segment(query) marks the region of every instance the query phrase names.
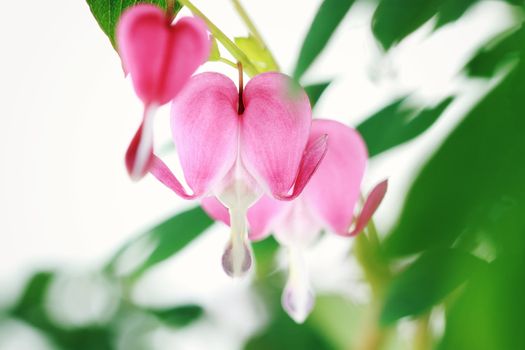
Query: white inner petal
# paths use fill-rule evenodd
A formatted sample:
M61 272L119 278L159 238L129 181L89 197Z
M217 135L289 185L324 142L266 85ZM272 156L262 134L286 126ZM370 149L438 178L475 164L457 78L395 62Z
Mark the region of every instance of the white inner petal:
M150 155L150 150L153 144L153 136L154 116L157 109L157 105L152 105L144 108L143 124L141 133L141 137L136 154L135 164L134 165L131 176L134 179L138 179L143 172Z
M307 268L302 248L292 246L288 248L289 258L289 274L287 283L282 296L282 303L284 308L290 316L298 323L304 322L313 308L314 304L314 293L311 287Z
M252 261L251 252L248 239L247 214L248 208L254 204L261 195L260 190L255 181L247 172L238 156L234 166L223 182L220 190L216 193L216 197L228 208L230 217L231 235L223 256L223 266L226 273L234 277L238 277L243 275L249 270Z

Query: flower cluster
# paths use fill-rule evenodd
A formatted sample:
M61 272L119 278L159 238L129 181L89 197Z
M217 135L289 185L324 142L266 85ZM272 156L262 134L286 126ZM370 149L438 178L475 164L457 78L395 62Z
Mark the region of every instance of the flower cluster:
M136 93L145 106L143 120L127 151L126 164L131 177L137 180L149 172L183 199L200 199L204 209L213 217L231 226L231 236L223 255L222 263L226 274L236 277L244 275L252 265L250 241L263 239L271 233L290 252L289 277L283 296L283 306L296 322L303 322L313 306L314 298L303 263L302 251L324 230L345 236L353 236L363 229L386 191L386 182L373 191L351 228L367 161L366 145L356 131L338 122L321 119L312 120L310 103L304 90L289 77L276 71L257 75L244 86L241 66L239 70L239 86L222 74L210 72L192 75L199 66L207 60L211 46L206 26L199 18L185 17L173 24L171 16L153 5L136 5L125 12L120 20L117 31L118 47L125 71L131 75ZM152 128L155 108L171 101L171 131L189 192L162 160L154 154Z

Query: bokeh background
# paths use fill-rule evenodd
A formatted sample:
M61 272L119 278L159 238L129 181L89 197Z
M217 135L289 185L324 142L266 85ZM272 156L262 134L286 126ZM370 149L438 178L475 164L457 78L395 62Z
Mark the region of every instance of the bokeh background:
M141 115L141 104L123 73L119 58L84 1L58 0L52 1L4 1L0 6L0 121L0 311L18 307L18 318L0 312L0 350L53 349L60 338L64 349L242 349L250 338L264 331L274 318L264 294L253 287L254 277L244 280L230 280L221 270L220 257L229 232L226 226L215 223L177 255L155 266L128 285L121 286L100 272L118 249L141 233L195 203L184 202L150 177L139 183L129 181L122 157ZM337 119L354 127L398 99L407 97L403 104L416 111L437 106L448 97L454 97L434 124L420 137L371 158L362 190L366 192L381 179L389 178L389 191L375 218L380 235L384 236L396 228L407 192L419 172L465 115L505 78L512 66L503 65L492 75L481 78L468 75L465 66L481 49L494 47L493 38L519 26L524 17L518 2L488 1L465 1L470 5L460 19L435 29L440 17L428 12L423 16L422 25L386 53L374 34L371 25L377 1L357 1L346 15L323 52L303 77L304 84L333 80L315 108L315 116ZM364 306L372 302L371 292L351 251L353 241L326 235L309 254L313 282L320 296L310 323L297 329L287 323L270 329L275 343L252 343L252 348L314 348L353 349L354 340L367 331L358 327L368 322ZM244 0L244 4L285 72L292 72L305 35L322 1L318 0ZM228 0L194 0L195 4L231 37L248 34ZM409 317L389 326L388 349L416 349L421 322ZM520 211L500 209L523 204L511 194L525 189L522 185L500 195L503 205L491 211L480 211L480 216L494 215L493 225L507 231L513 230L512 218ZM446 329L445 307L441 304L424 318L436 345ZM170 155L168 119L169 107L161 108L156 126L158 146ZM518 346L519 340L502 341L496 329L494 339L468 343L454 349L497 349L499 345ZM126 255L128 268L152 251L152 241L137 241ZM485 262L494 261L502 251L484 242L466 249ZM199 69L220 71L235 79L236 71L218 63L207 63ZM427 212L419 221L447 223L444 212ZM395 269L401 271L418 256L408 254L408 258L393 261ZM462 332L462 322L478 322L483 314L459 319L458 332ZM276 263L266 273L272 277L284 262L277 252ZM486 319L507 309L487 305ZM525 277L516 267L507 277L515 281ZM26 321L36 314L54 326ZM423 276L441 275L442 270L423 269ZM520 40L508 50L519 60L516 47L525 46ZM480 282L481 287L504 282L490 279ZM39 284L48 286L44 296L37 295ZM172 319L166 310L184 308ZM486 298L508 296L505 289ZM495 184L507 181L504 174L493 179ZM406 12L421 2L407 1ZM33 276L34 290L27 290L27 283ZM481 330L490 329L490 322L482 322ZM487 168L496 166L488 155ZM42 302L39 310L28 305ZM519 248L516 260L524 261ZM103 347L107 338L112 347ZM122 312L122 304L131 304ZM513 161L523 163L523 156Z

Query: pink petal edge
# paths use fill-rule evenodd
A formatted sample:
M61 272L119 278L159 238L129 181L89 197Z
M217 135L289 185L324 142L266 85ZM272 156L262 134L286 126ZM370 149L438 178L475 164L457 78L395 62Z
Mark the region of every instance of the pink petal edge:
M132 180L137 181L146 175L152 162L153 150L153 116L155 108L151 107L145 107L144 112L143 119L129 145L125 155L125 162L128 173Z
M178 195L184 199L194 199L200 196L197 194L189 194L184 188L181 183L166 165L160 158L153 154L152 159L151 165L149 170L151 174L159 180L159 181L172 190Z
M366 167L368 155L365 143L359 133L350 127L337 121L324 119L315 119L312 123L312 127L310 139L314 140L321 135L328 135L328 149L319 167L310 180L304 191L304 198L312 212L324 227L339 235L346 235L354 217L355 208L360 196L360 188Z
M193 77L177 97L173 100L171 114L171 126L172 134L186 182L195 194L201 195L211 192L227 175L233 166L237 156L239 122L237 112L237 106L238 94L235 85L231 79L219 73L201 73Z
M294 199L301 194L303 190L322 162L322 161L328 150L328 145L327 143L328 135L325 134L311 142L309 142L304 152L296 179L294 185L292 193L286 194L274 193L274 195L277 199L282 200L289 201Z
M368 196L364 204L360 214L356 221L355 228L347 234L349 236L354 236L360 233L365 228L375 212L378 208L385 196L388 188L388 180L386 179L375 186Z
M277 198L294 199L288 194L294 185L308 140L311 123L311 108L305 92L294 84L290 77L280 73L270 72L258 75L251 79L246 86L243 95L245 110L241 117L240 140L240 152L241 158L248 172L260 183L267 193Z

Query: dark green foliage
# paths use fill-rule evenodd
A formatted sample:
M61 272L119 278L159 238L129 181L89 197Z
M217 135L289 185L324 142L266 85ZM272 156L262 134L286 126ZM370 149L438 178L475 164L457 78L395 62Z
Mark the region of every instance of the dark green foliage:
M520 161L525 153L525 142L523 142L525 100L522 95L525 88L525 67L523 63L515 70L477 106L473 109L447 139L434 156L422 170L409 192L399 221L386 242L386 249L392 255L407 255L431 248L451 246L461 234L483 234L494 238L500 248L504 246L511 250L516 247L512 240L520 237L525 225L525 162Z
M257 335L248 342L245 347L246 350L265 350L269 349L276 350L304 349L305 350L321 350L336 349L330 345L316 329L310 326L308 322L302 325L298 325L292 320L281 310L277 310L278 314L275 315L269 326L264 330L262 334Z
M47 335L50 341L55 344L58 348L66 350L72 349L79 350L90 350L95 349L106 350L110 350L114 349L114 338L113 331L109 327L97 326L93 326L71 329L65 329L58 326L50 319L46 311L45 305L48 288L54 278L54 274L50 272L38 272L31 277L26 286L18 302L8 314L38 329Z
M523 47L525 42L525 29L523 26L519 29L513 28L499 35L478 51L478 52L467 64L466 69L467 73L473 76L486 77L492 77L499 69L512 62L518 62L522 54Z
M324 82L305 86L304 88L310 100L310 105L311 103L312 108L316 105L318 101L323 94L327 88L331 83L331 81L327 81L329 82Z
M199 318L203 315L203 310L200 306L196 305L185 305L164 309L151 309L145 310L155 316L161 321L165 324L171 327L183 327L191 323Z
M395 45L432 18L437 15L435 28L438 28L446 24L459 19L470 7L480 0L381 0L376 10L372 22L372 29L375 36L386 50ZM519 4L523 6L523 2L519 0L505 0L512 4Z
M324 0L319 9L315 17L303 42L296 64L293 75L296 80L299 80L322 51L329 41L332 35L354 2L356 0Z
M367 119L356 128L363 137L367 145L370 157L374 156L389 149L408 141L418 136L428 129L442 114L453 99L451 97L444 100L436 106L432 108L427 108L419 111L403 106L406 98L399 99L379 111Z
M445 335L438 349L443 350L470 349L482 350L525 349L525 334L523 330L523 315L525 315L525 282L524 273L525 269L524 246L522 245L522 252L518 255L511 255L503 256L492 263L490 267L482 274L478 274L469 282L463 295L451 305L446 315L446 324ZM522 241L515 244L524 244Z
M469 254L456 249L440 249L426 252L407 268L392 280L386 295L381 315L381 322L386 325L390 324L406 316L417 316L429 310L433 306L443 300L447 295L464 282L477 270L484 265L483 261Z
M205 212L200 207L196 207L177 214L165 221L145 232L124 246L112 259L105 270L113 270L118 260L134 243L147 241L154 243L154 248L144 261L133 271L133 276L137 277L153 266L171 257L187 245L209 227L213 222Z

